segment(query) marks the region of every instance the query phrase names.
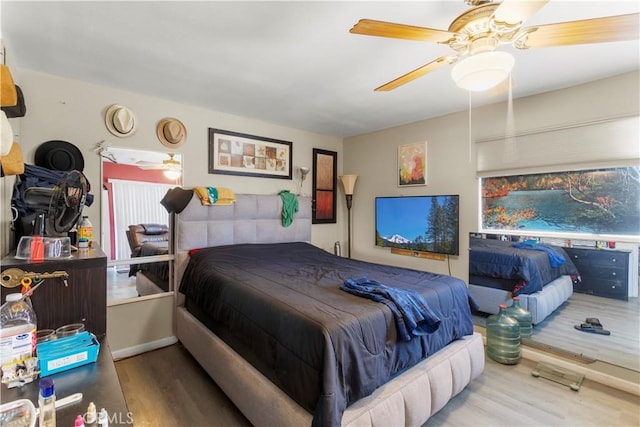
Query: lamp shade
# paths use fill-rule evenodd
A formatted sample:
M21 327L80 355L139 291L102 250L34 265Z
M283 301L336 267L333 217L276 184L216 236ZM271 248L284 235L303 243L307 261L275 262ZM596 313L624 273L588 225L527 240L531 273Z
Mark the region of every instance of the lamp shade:
M356 181L358 177L358 175L341 175L340 178L342 182L344 189L346 195L353 195L354 193L354 189Z
M483 91L492 88L504 80L508 77L514 65L515 61L514 57L507 52L495 51L490 52L484 52L469 56L460 61L453 67L451 75L455 83L462 88L471 91Z
M308 167L299 167L300 176L302 181L304 181L306 177L309 172L310 171Z

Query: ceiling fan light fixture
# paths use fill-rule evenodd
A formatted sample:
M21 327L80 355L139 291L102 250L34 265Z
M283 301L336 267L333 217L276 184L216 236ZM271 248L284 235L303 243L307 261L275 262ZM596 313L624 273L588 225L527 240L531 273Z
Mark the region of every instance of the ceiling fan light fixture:
M172 169L168 169L163 172L163 173L165 176L167 178L171 180L175 180L181 177L181 172L178 170Z
M510 74L515 62L514 58L510 53L499 51L492 51L479 53L465 58L454 65L451 75L457 86L466 90L479 92L484 91L493 87L506 79Z

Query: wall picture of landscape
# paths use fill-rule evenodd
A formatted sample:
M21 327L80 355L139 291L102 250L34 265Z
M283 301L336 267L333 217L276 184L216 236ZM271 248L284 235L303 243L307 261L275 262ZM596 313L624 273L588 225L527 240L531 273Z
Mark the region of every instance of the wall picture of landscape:
M511 230L636 236L640 235L640 167L623 167L617 168L483 178L481 183L482 201L482 230Z
M459 255L459 195L443 195L439 196L378 197L375 200L376 230L376 246L410 250L414 251L454 255Z

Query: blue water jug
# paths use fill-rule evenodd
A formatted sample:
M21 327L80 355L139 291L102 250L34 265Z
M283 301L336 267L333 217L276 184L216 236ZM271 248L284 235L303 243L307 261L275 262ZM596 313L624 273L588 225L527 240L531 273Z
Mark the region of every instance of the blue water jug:
M520 298L516 296L517 297L513 297L513 302L512 306L508 307L506 310L507 315L515 319L519 322L520 328L520 333L521 339L530 339L532 336L533 328L532 321L532 317L531 313L527 310L520 306Z
M507 305L500 305L500 309L499 314L488 316L486 329L487 337L487 356L496 362L504 364L517 364L521 359L521 343L519 322L506 314Z

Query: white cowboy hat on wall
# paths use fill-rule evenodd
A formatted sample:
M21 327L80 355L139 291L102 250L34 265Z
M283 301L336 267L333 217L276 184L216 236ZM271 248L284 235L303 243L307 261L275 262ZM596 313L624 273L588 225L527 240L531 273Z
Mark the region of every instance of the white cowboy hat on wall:
M114 104L107 108L105 115L105 124L110 133L118 137L123 138L128 137L134 134L137 128L137 121L132 111L128 108L124 106L116 104Z

